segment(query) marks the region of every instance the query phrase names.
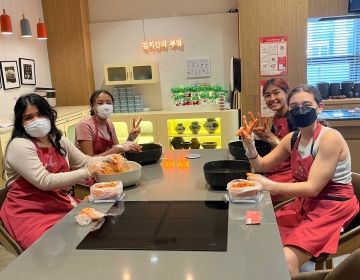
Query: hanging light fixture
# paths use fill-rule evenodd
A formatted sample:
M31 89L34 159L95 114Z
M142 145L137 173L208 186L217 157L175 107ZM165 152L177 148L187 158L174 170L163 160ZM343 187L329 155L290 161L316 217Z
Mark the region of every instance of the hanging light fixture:
M45 23L41 22L41 20L39 17L39 23L37 23L37 38L40 40L47 40L47 33Z
M32 33L29 20L25 18L25 16L23 13L23 17L20 21L21 37L32 37Z
M12 26L11 21L11 19L9 15L7 15L5 10L3 7L3 13L0 17L1 30L1 34L13 34Z

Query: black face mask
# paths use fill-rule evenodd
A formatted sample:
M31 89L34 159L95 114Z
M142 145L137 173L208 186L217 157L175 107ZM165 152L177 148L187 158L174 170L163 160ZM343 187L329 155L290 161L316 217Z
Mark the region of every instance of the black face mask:
M317 113L315 108L309 107L296 107L292 109L291 109L289 113L290 113L290 117L291 121L295 126L300 127L306 127L312 124L316 121L317 117Z

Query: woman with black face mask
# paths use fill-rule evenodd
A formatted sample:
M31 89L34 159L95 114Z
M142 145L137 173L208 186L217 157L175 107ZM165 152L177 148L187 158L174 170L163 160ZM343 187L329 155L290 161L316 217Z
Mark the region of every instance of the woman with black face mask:
M256 150L250 129L255 124L245 122L239 133L242 137L251 164L255 171L263 173L272 168L291 156L291 169L296 182L292 183L278 183L258 174L248 174L248 180L256 181L260 183L263 189L275 194L295 197L294 201L285 205L276 212L277 221L284 248L284 253L290 274L298 273L299 267L313 256L317 257L322 253L336 253L341 229L349 224L359 211L359 203L356 198L351 182L351 159L349 149L345 140L338 131L321 125L317 118L323 107L321 96L317 89L311 86L301 85L290 91L288 101L291 121L298 127L300 132L296 138L290 133L281 140L278 146L263 158L259 156ZM291 143L293 138L295 142L293 148Z

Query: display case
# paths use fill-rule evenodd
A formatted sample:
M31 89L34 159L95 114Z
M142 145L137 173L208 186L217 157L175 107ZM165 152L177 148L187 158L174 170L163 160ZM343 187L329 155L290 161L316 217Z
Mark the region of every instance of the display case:
M181 145L181 148L203 149L204 147L209 148L227 148L227 143L233 140L238 140L236 133L239 127L239 110L232 109L222 111L218 110L201 112L184 112L162 111L153 111L137 113L116 113L112 115L111 119L114 123L119 122L123 122L128 126L123 128L124 132L117 135L124 135L118 141L125 139L132 124L132 119L142 116L143 120L141 126L142 132L138 139L138 143L145 143L154 142L162 145L164 149L174 149L174 141L185 142L190 142Z
M222 148L221 133L221 118L217 117L218 118L204 118L168 119L167 123L169 146L175 149L184 149L188 148L197 149L204 148L208 149L209 148Z

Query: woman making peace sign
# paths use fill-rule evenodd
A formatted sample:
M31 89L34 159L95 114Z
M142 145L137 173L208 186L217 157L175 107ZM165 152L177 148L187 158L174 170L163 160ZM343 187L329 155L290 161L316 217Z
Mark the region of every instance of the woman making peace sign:
M127 142L121 145L117 145L119 144L114 126L109 118L113 111L113 97L107 90L97 90L90 97L91 110L90 112L91 116L79 122L76 128L76 145L84 154L92 156L95 155L99 155L104 156L110 154L127 152L128 150L139 152L141 151L141 147L133 142L140 133L140 127L141 117L137 120L133 119L133 125L128 137Z

